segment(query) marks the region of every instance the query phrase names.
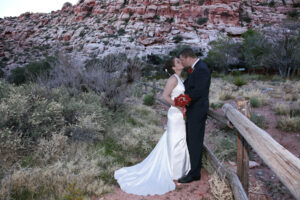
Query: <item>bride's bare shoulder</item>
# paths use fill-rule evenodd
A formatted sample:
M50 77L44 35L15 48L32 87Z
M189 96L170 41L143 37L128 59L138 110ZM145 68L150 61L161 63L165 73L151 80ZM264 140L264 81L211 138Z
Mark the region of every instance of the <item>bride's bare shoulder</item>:
M173 76L172 74L172 77L171 75L167 81L167 85L176 85L178 80L177 79L174 74Z
M173 82L177 82L177 79L174 74L170 76L168 80L169 83L169 81Z

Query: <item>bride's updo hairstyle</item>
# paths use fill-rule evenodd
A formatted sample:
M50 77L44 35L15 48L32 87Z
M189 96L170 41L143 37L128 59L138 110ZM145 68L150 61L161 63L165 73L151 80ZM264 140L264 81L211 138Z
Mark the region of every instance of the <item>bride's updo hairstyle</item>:
M175 62L175 57L171 57L173 58L168 59L165 64L164 66L164 70L170 75L172 75L176 72L172 69L175 65L174 60Z

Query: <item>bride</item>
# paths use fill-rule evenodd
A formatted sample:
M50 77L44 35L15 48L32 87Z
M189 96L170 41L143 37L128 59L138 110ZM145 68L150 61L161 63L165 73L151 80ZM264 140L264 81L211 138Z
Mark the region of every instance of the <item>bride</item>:
M181 73L184 67L178 58L173 57L166 62L165 69L171 76L168 80L163 93L163 99L168 102L171 106L168 111L168 115L167 129L164 133L155 147L152 151L142 162L130 167L125 167L115 171L114 176L123 191L133 194L140 195L160 195L166 193L175 189L175 184L172 180L177 180L188 173L190 169L190 161L189 154L186 142L186 130L185 123L181 109L175 106L174 102L174 98L184 93L185 89L181 77Z

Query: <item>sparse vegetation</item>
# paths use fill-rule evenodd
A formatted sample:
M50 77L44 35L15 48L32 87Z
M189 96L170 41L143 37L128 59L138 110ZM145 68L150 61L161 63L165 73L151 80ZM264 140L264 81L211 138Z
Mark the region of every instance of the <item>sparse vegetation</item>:
M173 41L176 43L178 43L182 41L183 39L184 38L180 35L175 35L177 36L173 37Z
M197 22L198 25L202 25L206 23L207 23L208 19L209 18L199 18L198 17Z
M47 60L46 61L34 62L29 64L24 67L18 68L11 70L11 75L9 76L9 80L10 82L15 84L18 85L31 81L35 81L36 80L38 76L46 75L49 71L52 68Z
M282 116L277 122L277 128L279 128L281 130L286 131L299 132L300 130L300 117L294 117L286 116Z
M254 123L259 127L263 129L269 128L268 127L265 121L265 117L262 115L260 115L254 112L251 112L250 119L253 123Z
M154 105L155 101L154 95L152 94L148 94L144 96L143 101L144 104L150 106Z
M122 28L121 27L118 31L118 35L124 35L125 34L125 30Z
M3 78L4 77L4 73L2 69L0 69L0 78Z

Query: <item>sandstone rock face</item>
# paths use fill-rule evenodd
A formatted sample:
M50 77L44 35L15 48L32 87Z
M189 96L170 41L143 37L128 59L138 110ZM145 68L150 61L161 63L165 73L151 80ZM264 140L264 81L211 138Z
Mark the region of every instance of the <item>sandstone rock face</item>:
M176 46L173 40L173 36L180 35L184 38L180 43L206 49L209 41L216 39L220 31L231 36L238 37L249 28L262 28L267 25L275 28L283 20L287 18L287 13L293 10L300 12L300 7L292 7L296 0L275 0L275 5L266 4L264 0L188 0L108 0L79 0L76 6L66 2L60 10L45 14L37 13L24 13L18 17L0 18L0 66L8 70L16 66L22 66L33 61L42 59L48 55L52 55L58 48L67 50L68 54L81 55L83 60L91 56L101 57L107 54L126 50L128 54L141 56L151 53L155 54L166 53Z

